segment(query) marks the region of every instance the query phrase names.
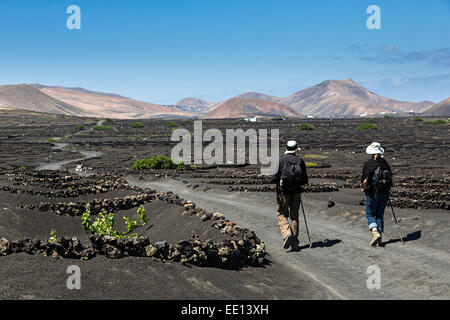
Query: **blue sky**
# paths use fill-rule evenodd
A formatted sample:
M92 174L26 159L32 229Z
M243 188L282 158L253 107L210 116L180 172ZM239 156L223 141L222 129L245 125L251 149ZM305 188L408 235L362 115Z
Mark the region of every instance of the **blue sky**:
M112 92L151 102L169 104L188 96L200 97L210 101L217 101L248 91L257 91L278 96L286 96L325 80L351 78L378 94L398 99L412 101L431 100L437 102L450 96L450 0L416 1L347 0L343 1L325 0L310 1L302 0L126 0L0 0L0 84L35 83L80 87L98 91ZM68 30L66 8L73 3L81 8L81 30ZM381 30L369 30L366 25L368 5L379 5L381 12Z

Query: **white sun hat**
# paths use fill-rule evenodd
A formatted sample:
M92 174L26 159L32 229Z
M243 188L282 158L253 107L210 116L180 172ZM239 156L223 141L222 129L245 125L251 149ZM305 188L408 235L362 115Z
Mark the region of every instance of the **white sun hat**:
M366 149L366 153L370 155L379 154L383 155L384 153L384 149L382 148L380 143L376 142L372 142Z
M286 149L285 154L291 153L295 153L298 149L299 152L301 150L298 146L296 141L292 140L289 140L286 145Z

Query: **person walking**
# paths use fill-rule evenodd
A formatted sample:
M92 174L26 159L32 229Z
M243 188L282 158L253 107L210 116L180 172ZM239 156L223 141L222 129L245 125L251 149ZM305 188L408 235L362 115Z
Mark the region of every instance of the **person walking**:
M366 196L366 217L369 229L372 234L372 238L370 242L370 246L381 246L382 242L382 234L384 231L384 212L389 199L389 192L392 185L392 172L388 162L383 158L384 150L379 142L374 142L366 148L366 153L372 156L368 161L366 161L363 167L361 180L362 186L362 191L364 191Z
M291 140L287 142L285 154L280 158L277 172L272 177L272 183L276 183L278 213L277 215L278 223L284 243L284 249L291 247L293 251L298 249L299 242L298 238L299 228L299 209L301 202L301 186L308 183L308 178L305 161L295 153L300 150L297 145L296 141ZM289 218L291 222L289 225Z

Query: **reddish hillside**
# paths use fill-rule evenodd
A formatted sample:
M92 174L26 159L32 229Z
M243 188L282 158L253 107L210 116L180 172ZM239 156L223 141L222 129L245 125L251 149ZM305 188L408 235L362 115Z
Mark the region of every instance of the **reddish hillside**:
M0 86L0 107L27 110L46 113L71 115L80 116L89 116L83 109L76 107L54 98L27 84L21 84L19 85L10 85Z
M283 103L297 111L309 115L322 117L337 116L357 116L365 113L372 115L383 112L407 112L411 110L417 111L430 105L433 103L418 103L419 108L414 107L417 103L400 101L380 96L361 86L349 78L344 80L328 80L312 87L298 92L286 98L279 100Z
M221 103L216 107L205 115L204 118L238 118L253 117L257 116L262 117L274 117L278 116L295 117L301 117L303 116L290 108L282 104L276 102L244 98L232 98Z
M446 116L446 117L450 116L450 97L441 102L426 110L423 114L423 115L430 116Z
M38 87L40 91L54 98L76 107L82 110L84 114L96 117L106 117L122 119L146 118L167 116L168 117L189 117L194 115L192 113L181 111L176 108L158 105L146 102L135 100L117 95L113 94L95 92L86 90L79 88L50 87L39 85Z

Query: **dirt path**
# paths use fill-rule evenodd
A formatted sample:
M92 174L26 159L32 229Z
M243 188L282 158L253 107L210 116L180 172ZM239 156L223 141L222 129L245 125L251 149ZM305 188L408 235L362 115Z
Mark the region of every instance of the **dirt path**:
M370 238L364 223L348 222L351 218L331 218L318 209L326 207L326 202L322 203L308 195L304 195L304 203L313 245L312 249L306 248L307 238L301 220L301 252L287 252L281 248L281 239L275 217L276 207L275 196L271 193L230 193L224 190L216 189L207 192L195 191L180 181L169 179L163 181L143 182L128 176L128 182L135 185L144 186L163 191L172 191L184 198L193 201L211 212L218 211L224 213L226 217L240 225L254 230L265 243L270 259L292 270L301 277L308 277L325 289L333 296L345 299L448 299L450 290L450 255L443 245L443 250L428 245L426 241L409 241L404 244L396 240L381 248L372 248L367 245ZM381 273L381 289L367 289L368 269L370 265L378 265ZM399 238L393 222L386 218L386 232L384 241ZM443 243L448 243L448 239L442 239ZM444 223L448 224L448 218Z
M60 161L56 162L44 163L39 164L34 170L59 170L63 166L71 163L84 161L90 159L102 156L103 154L102 152L92 151L86 151L80 150L79 152L84 156L83 158L68 160ZM57 149L62 150L69 145L68 143L52 142L53 145L52 149ZM66 137L75 136L87 132L94 131L93 127L83 130L71 135L69 135ZM102 126L106 120L100 120L97 122L97 126ZM61 137L54 137L54 139L61 139Z

